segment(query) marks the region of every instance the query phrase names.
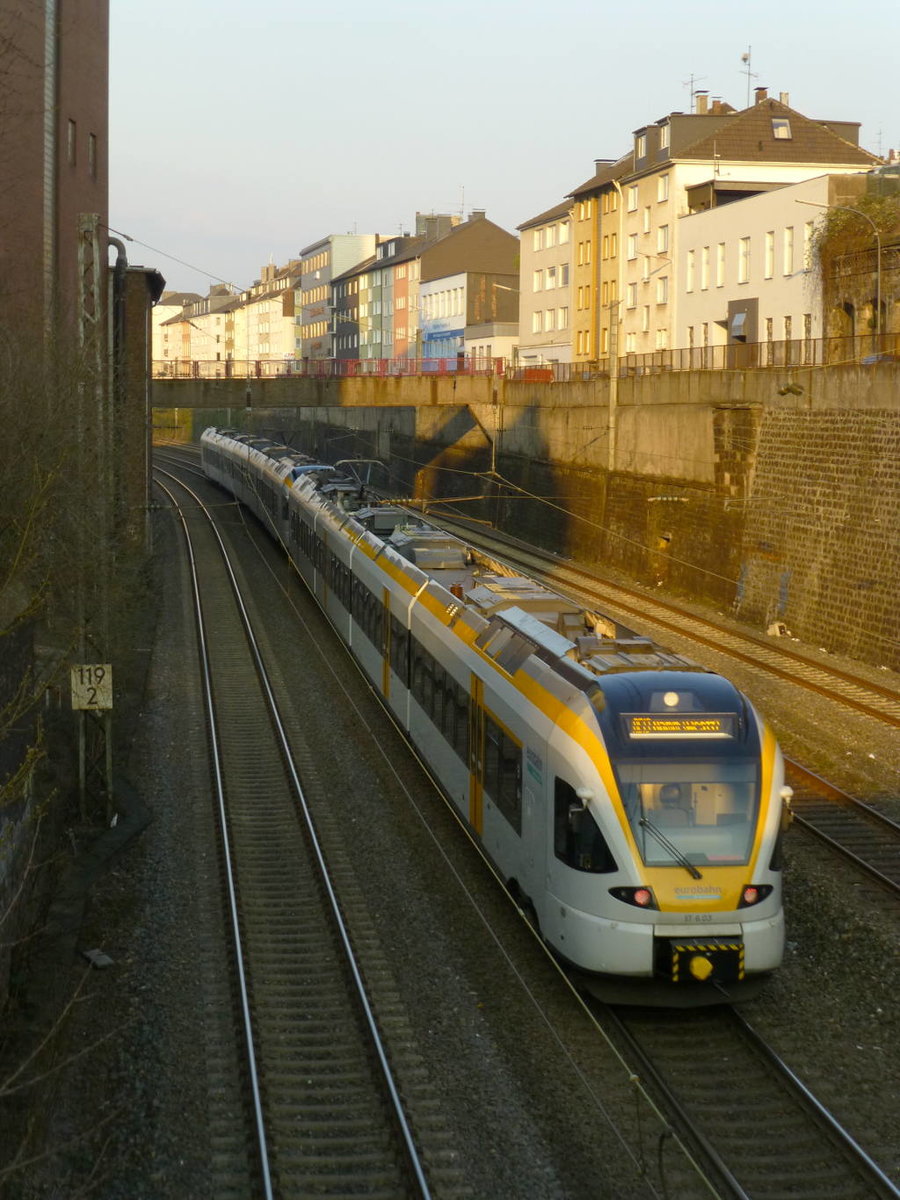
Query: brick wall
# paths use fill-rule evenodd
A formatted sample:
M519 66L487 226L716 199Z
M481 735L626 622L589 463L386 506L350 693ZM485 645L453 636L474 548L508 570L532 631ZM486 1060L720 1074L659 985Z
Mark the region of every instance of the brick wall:
M767 411L762 419L753 487L748 505L741 549L741 575L737 596L737 612L746 620L765 626L777 618L801 639L877 664L900 667L900 607L896 601L900 588L900 416L890 411Z

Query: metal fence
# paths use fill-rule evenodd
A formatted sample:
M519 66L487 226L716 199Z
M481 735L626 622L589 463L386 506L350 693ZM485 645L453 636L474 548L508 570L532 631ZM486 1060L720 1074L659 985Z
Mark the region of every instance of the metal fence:
M418 376L503 376L512 380L549 383L608 379L612 369L620 379L673 371L727 371L751 369L794 369L849 363L871 366L883 361L900 362L900 333L850 337L738 343L660 351L643 354L625 354L617 359L532 365L501 358L458 356L449 358L224 360L154 360L153 377L159 379L250 379L295 378L331 379Z

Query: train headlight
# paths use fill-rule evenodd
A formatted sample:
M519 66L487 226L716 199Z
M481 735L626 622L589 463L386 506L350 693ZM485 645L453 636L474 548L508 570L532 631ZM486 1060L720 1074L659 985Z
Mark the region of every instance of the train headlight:
M610 889L610 894L615 898L628 904L641 908L654 909L658 908L652 889L644 886L638 887L616 887Z
M742 891L739 908L746 908L757 904L768 898L773 889L771 885L746 885Z

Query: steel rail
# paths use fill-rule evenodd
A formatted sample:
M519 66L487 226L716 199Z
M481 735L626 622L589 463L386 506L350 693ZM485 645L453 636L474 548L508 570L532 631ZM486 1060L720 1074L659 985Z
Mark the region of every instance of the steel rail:
M332 914L353 980L394 1113L418 1189L423 1200L430 1200L430 1191L422 1164L392 1071L341 908L293 757L289 740L245 603L226 548L207 506L189 485L173 476L169 476L190 495L208 522L218 544L273 724L289 778L300 808Z
M228 830L224 785L216 715L213 697L212 674L193 542L181 505L168 487L157 478L157 484L168 497L182 528L190 567L204 699L223 852L225 858L230 920L238 977L241 1012L248 1071L253 1100L255 1134L265 1200L274 1200L271 1169L262 1104L260 1081L253 1035L253 1025L235 883L231 842ZM181 482L169 476L182 486Z

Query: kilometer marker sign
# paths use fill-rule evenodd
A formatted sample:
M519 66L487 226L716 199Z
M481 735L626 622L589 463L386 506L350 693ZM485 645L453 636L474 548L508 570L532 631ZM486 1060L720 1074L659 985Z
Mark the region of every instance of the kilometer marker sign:
M73 666L70 673L72 710L109 710L113 708L112 673L111 664L83 664Z

